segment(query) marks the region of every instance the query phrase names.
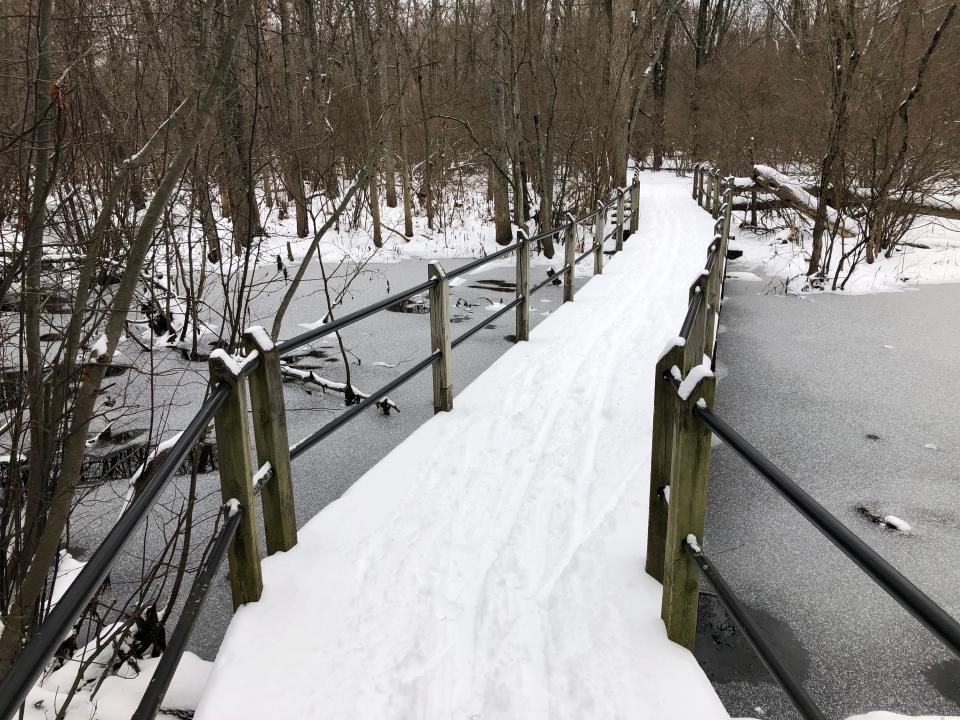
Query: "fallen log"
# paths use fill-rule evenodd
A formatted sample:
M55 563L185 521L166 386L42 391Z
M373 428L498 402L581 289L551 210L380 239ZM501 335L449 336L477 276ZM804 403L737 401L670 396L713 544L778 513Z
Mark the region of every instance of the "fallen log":
M758 186L767 192L773 193L799 212L812 218L816 217L820 201L809 192L799 183L772 168L762 165L755 165L753 177ZM836 227L839 234L845 237L850 237L858 234L859 229L853 221L847 218L841 218L835 209L826 204L826 219L831 227Z

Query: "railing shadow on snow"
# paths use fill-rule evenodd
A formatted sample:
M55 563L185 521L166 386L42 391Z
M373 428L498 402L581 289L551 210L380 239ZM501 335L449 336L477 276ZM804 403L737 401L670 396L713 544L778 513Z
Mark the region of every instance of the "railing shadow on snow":
M663 584L661 613L670 639L692 650L696 635L700 574L707 576L721 600L766 667L806 720L825 720L824 715L782 661L702 548L711 439L714 434L737 454L903 608L935 635L951 651L960 658L960 624L771 462L714 412L716 343L736 182L705 163L694 168L693 198L717 220L704 271L691 288L688 309L678 337L668 344L656 366L651 462L646 571Z
M0 720L14 717L34 684L95 595L122 550L154 506L164 488L213 422L215 426L224 518L195 576L180 616L132 720L154 719L177 667L217 569L227 556L234 608L259 599L262 588L259 541L254 506L257 495L261 495L267 555L293 548L297 539L290 463L364 410L432 365L435 412L452 410L452 350L513 309L516 314L516 341L529 340L529 297L550 283L562 279L565 303L574 300L574 272L576 264L593 254L595 275L603 272L604 241L614 237L614 252L622 250L625 238L639 227L639 180L615 191L612 199L577 219L568 214L564 224L528 238L521 230L515 242L446 274L438 263L429 263L427 281L275 345L261 327L244 332L245 356L237 360L221 350L210 355L211 391L177 439L156 450L151 463L143 468L147 481L17 657L9 672L0 681ZM292 446L288 443L280 357L425 291L430 295L431 353L404 372ZM516 254L516 298L454 339L450 334L449 281L511 254ZM529 250L540 240L564 237L564 268L531 287L529 273ZM592 226L593 244L576 258L578 228ZM257 462L255 468L249 443L248 395L250 402ZM611 232L605 231L609 213L614 212Z

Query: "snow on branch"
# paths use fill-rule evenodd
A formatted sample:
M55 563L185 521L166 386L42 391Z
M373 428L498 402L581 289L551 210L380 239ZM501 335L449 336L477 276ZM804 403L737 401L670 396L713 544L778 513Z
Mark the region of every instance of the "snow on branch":
M299 369L283 364L281 368L281 374L287 377L310 383L319 386L324 392L329 391L343 394L348 405L357 403L371 396L350 384L334 381L323 377L314 371ZM386 395L375 403L385 415L389 415L391 410L400 412L399 406Z

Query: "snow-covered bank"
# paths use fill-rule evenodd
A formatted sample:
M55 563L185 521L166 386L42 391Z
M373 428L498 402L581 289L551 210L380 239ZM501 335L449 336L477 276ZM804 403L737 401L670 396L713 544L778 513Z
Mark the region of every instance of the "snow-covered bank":
M926 216L919 218L889 259L881 255L872 265L862 261L858 264L843 291L846 295L896 291L927 284L960 282L960 221ZM791 294L798 294L809 290L806 273L809 260L809 246L788 239L789 230L764 233L758 233L746 228L737 228L734 222L734 239L730 247L744 251L735 267L759 272L777 281L777 288ZM824 291L830 291L833 275L824 284ZM839 258L842 248L839 238L836 253ZM841 271L840 282L846 277L846 272Z
M113 645L107 645L84 671L84 680L77 689L62 720L129 720L138 706L159 663L159 657L137 661L138 671L126 665L115 674L108 676L99 683L104 661L115 661ZM161 719L187 716L196 707L210 672L211 663L202 660L188 651L183 656L166 693L157 717ZM58 716L71 693L79 670L79 662L71 659L61 668L51 673L28 694L24 709L23 720L50 720Z
M572 303L562 307L455 398L454 411L434 417L301 530L297 548L264 563L264 599L240 610L227 633L197 719L283 717L404 718L631 717L703 719L728 717L691 654L667 640L660 617L660 586L643 573L649 462L651 379L659 348L677 331L686 307L686 288L703 264L713 221L689 201L686 181L646 175L641 230Z

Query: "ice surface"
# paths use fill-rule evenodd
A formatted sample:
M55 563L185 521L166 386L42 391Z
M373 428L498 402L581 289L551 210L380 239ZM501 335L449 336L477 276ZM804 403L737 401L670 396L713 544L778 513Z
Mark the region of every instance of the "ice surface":
M264 561L264 597L234 615L196 720L328 717L373 718L603 718L711 719L728 717L691 654L666 639L660 615L661 586L643 573L653 374L658 351L679 326L687 308L687 288L703 264L711 220L690 201L687 182L666 174L643 186L648 203L639 232L597 278L532 331L530 341L515 346L454 399L454 411L435 415L301 530L297 547Z
M952 400L960 391L955 359L960 352L960 327L944 311L960 306L960 285L931 285L909 292L846 296L827 294L810 300L759 294L757 284L729 282L720 355L730 372L718 387L716 413L954 617L960 617L956 569L960 564L957 519L960 515L956 470L960 449L952 439L960 436L960 421ZM725 550L714 558L720 572L770 624L771 640L783 648L830 717L845 717L873 709L895 710L906 715L960 716L960 689L957 660L934 638L788 504L733 451L721 445L712 452L706 531L708 546ZM725 682L716 686L732 715L792 718L788 702L764 704L764 716L753 711L766 678L749 683ZM909 535L883 528L857 512L859 506L869 507L882 517L892 512L913 526ZM880 436L880 441L865 441L867 432ZM923 444L938 444L938 452L922 448Z

